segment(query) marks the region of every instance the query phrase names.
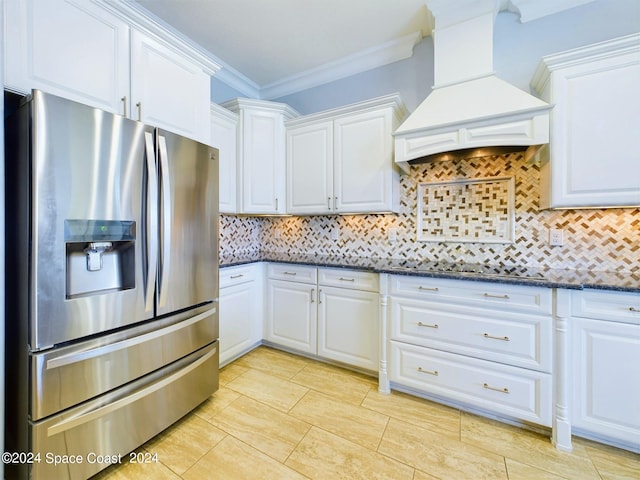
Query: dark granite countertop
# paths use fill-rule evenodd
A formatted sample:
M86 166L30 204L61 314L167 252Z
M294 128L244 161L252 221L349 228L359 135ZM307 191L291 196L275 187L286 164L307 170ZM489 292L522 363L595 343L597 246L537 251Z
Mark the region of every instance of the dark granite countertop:
M500 266L472 264L451 264L429 262L417 260L313 255L291 253L259 252L254 254L220 258L220 267L222 268L258 262L267 262L288 263L321 267L342 268L394 274L476 281L485 281L509 284L535 286L551 288L584 289L588 288L640 293L640 274L614 272L544 269L519 266Z

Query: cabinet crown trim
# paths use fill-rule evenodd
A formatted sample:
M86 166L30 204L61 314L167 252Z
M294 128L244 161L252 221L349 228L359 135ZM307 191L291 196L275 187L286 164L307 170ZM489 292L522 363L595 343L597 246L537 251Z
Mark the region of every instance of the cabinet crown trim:
M286 120L299 116L301 114L287 104L265 100L261 100L239 97L220 104L220 106L236 113L240 111L243 108L258 108L262 110L269 110L278 113L282 113Z
M214 75L223 67L213 59L210 53L176 30L156 17L141 6L133 2L125 2L117 0L90 0L116 15L135 29L139 30L152 37L181 54L186 55L200 66L204 72L210 75Z
M549 79L551 73L557 70L594 61L599 59L614 58L623 55L636 53L639 57L634 60L640 62L640 33L634 33L629 35L566 51L542 57L534 73L530 85L536 92L542 92Z
M356 113L362 113L371 110L375 110L388 107L392 108L400 123L408 115L408 111L401 98L399 93L395 93L388 95L374 98L340 107L335 108L308 115L300 116L286 122L284 126L289 127L302 125L308 123L331 119Z

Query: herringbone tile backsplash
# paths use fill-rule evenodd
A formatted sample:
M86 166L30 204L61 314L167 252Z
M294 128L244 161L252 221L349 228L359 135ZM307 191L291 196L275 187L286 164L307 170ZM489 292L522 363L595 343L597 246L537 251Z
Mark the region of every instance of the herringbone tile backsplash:
M220 252L222 256L251 254L260 250L264 251L389 258L404 258L433 261L446 261L601 271L640 272L640 209L571 210L539 211L539 168L537 164L525 161L522 152L507 155L413 165L410 174L402 176L400 184L400 214L376 215L286 217L245 217L222 215L220 221ZM418 185L422 183L506 176L515 176L515 242L510 244L445 242L417 242L417 222ZM548 231L551 227L564 229L564 245L559 247L548 246ZM389 242L389 229L397 229L397 242ZM338 229L338 240L331 240L331 231Z

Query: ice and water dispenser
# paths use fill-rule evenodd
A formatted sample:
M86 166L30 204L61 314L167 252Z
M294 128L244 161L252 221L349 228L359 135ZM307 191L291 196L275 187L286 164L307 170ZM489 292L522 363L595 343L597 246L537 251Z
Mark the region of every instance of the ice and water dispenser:
M135 288L135 240L136 234L134 221L65 220L66 270L66 298L70 299L82 296L104 293L108 291L123 290Z

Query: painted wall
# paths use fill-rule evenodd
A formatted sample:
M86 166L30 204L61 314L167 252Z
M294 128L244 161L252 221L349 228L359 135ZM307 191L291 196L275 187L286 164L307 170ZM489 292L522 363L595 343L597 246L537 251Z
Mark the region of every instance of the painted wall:
M222 216L220 222L220 239L221 255L240 255L263 251L388 258L405 258L421 260L510 265L577 270L631 272L640 272L640 209L575 210L543 211L539 210L539 164L525 161L522 152L507 155L416 165L400 181L401 209L399 214L383 215L324 216L261 218ZM516 183L515 242L511 244L502 244L447 242L420 242L416 240L417 192L419 183L512 176ZM548 228L560 228L564 230L565 242L562 247L549 247L548 242ZM390 228L396 229L398 240L391 244L388 233ZM331 231L339 229L339 241L331 240ZM445 209L448 201L453 202L452 198L445 198L442 204Z
M526 23L520 23L518 15L507 11L499 13L496 19L494 38L494 67L498 76L524 90L529 91L529 82L542 56L630 34L640 30L640 0L596 0L595 2ZM431 37L427 37L414 48L414 57L392 64L297 93L274 99L279 102L287 103L302 114L308 114L395 92L399 92L410 112L430 93L433 82L433 45Z

